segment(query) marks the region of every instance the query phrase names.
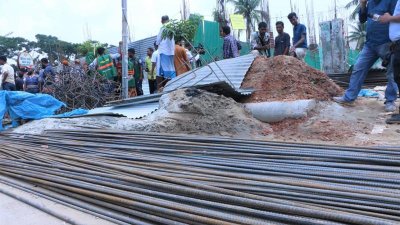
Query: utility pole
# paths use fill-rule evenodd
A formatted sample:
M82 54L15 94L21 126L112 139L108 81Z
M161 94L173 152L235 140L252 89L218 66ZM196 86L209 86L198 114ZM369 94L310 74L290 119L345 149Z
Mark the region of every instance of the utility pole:
M334 0L335 14L335 19L337 19L337 0Z
M127 12L127 0L122 0L122 47L121 52L122 56L122 99L124 99L128 98L128 56L127 52L128 48L128 33Z
M291 13L292 12L294 12L292 1L293 0L290 0Z

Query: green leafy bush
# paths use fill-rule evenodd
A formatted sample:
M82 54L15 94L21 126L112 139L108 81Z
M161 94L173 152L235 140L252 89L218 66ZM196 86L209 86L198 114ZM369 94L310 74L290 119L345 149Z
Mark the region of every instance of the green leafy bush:
M202 16L195 14L190 16L189 20L172 20L168 23L164 25L164 30L162 36L163 39L167 38L172 39L174 37L175 41L186 40L193 42L198 26L200 22L203 18Z

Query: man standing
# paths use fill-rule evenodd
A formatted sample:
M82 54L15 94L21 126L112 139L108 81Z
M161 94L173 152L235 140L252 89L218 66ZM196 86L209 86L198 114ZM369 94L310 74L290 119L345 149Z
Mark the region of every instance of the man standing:
M150 47L150 48L147 49L147 55L145 59L145 64L146 66L145 71L147 72L147 76L148 80L150 94L154 94L157 89L156 76L155 70L153 69L152 56L154 53L154 49Z
M360 0L360 4L359 19L361 23L367 22L367 40L354 66L349 86L344 95L340 97L335 97L334 100L339 103L346 104L353 103L357 98L369 70L379 58L385 59L390 51L391 42L389 36L389 24L382 24L372 18L369 18L368 15L379 14L377 15L382 15L387 12L393 13L396 4L396 0L382 0L378 1L374 0ZM393 76L393 69L391 63L388 64L387 74L388 84L385 93L385 111L392 112L396 110L395 102L397 98L396 85Z
M190 63L187 56L186 49L178 44L180 42L178 41L177 40L175 47L174 65L175 67L177 77L178 76L190 70Z
M98 57L88 66L91 68L96 68L99 73L107 79L113 81L117 75L117 72L115 67L114 66L113 59L116 59L121 55L117 54L112 55L106 54L105 53L105 48L101 47L100 46L97 50Z
M40 77L43 81L50 76L50 79L54 81L55 79L55 73L53 69L53 68L49 62L50 61L46 58L42 58L41 61L42 69L44 69L40 75Z
M185 48L187 57L190 63L192 69L196 67L195 66L194 60L195 60L191 51L192 51L192 45L188 42L186 43L185 44Z
M269 52L270 46L270 36L267 32L267 24L264 22L260 22L258 25L258 31L254 32L251 36L251 38L252 54L256 56L264 56L268 57L270 56L268 52Z
M155 41L154 46L154 47L156 51L154 52L153 53L151 58L152 66L151 70L151 74L155 74L156 76L156 82L157 86L156 91L158 88L157 78L159 75L159 64L160 64L158 47Z
M128 97L130 98L138 96L137 92L136 83L135 72L134 60L131 60L131 56L132 57L129 52L129 49L128 51L128 58L129 56L128 63ZM122 80L121 81L122 83Z
M24 77L25 79L27 72L28 74L28 69L24 68L20 68L20 69L17 73L16 71L15 81L16 91L24 91L23 85L24 83ZM30 68L29 70L31 70Z
M142 83L143 79L143 75L142 62L139 58L135 56L135 49L133 48L129 48L128 51L129 60L132 64L133 63L134 74L135 84L137 95L138 96L144 95L143 94Z
M16 89L15 83L14 70L7 62L7 58L4 56L0 56L0 65L2 65L1 74L1 85L3 90L10 91L15 91Z
M391 59L391 65L393 69L394 77L394 79L398 87L400 87L400 0L398 0L392 17L390 13L386 13L378 19L382 24L390 23L389 28L389 35L390 39L393 43L391 47L392 54ZM400 123L400 116L398 116L391 119L394 119L396 123Z
M165 27L169 22L169 17L164 15L161 19L162 26L157 37L156 45L158 46L160 65L157 77L158 90L165 86L168 81L176 77L176 74L174 64L174 60L175 44L174 37L163 37L163 33L166 27Z
M285 33L284 30L284 24L282 21L278 21L276 24L276 29L278 33L278 35L275 39L275 43L274 56L283 55L289 55L290 43L290 38L289 34Z
M298 18L296 14L296 13L293 12L288 15L288 18L291 23L294 27L293 28L293 45L290 49L290 53L294 54L297 59L304 61L305 56L307 48L307 33L306 26L298 22Z
M47 58L43 58L42 57L41 62L42 69L39 74L40 83L41 81L42 91L44 93L52 93L54 92L53 87L53 82L55 81L56 75L52 67Z
M223 26L222 29L221 35L223 38L223 57L224 59L235 58L239 56L239 54L237 42L234 37L230 34L231 32L231 30L229 26Z

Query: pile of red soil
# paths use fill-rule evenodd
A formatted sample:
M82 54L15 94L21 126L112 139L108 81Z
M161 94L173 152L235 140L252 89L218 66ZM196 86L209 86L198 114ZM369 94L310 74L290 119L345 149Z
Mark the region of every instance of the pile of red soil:
M287 56L276 56L278 57L270 58L260 57L256 58L244 79L241 88L252 88L256 91L245 102L281 101L288 101L306 99L313 99L327 101L332 99L332 97L341 95L343 90L337 85L324 73L310 67L304 63L293 57Z

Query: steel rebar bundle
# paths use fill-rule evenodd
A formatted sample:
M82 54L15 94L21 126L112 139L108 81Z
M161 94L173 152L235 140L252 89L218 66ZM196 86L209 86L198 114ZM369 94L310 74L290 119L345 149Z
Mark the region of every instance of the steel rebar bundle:
M119 224L364 224L400 224L400 151L396 148L366 148L297 144L240 139L134 133L97 130L69 131L49 130L45 136L17 136L10 134L0 134L0 182L53 199L97 215Z
M70 111L77 108L92 109L97 107L101 107L106 104L106 102L120 99L120 83L105 78L96 71L92 71L89 76L86 71L75 71L71 70L61 72L56 75L56 78L53 82L52 77L48 77L44 85L45 92L53 96L57 99L65 103L66 107L59 111L60 113Z

